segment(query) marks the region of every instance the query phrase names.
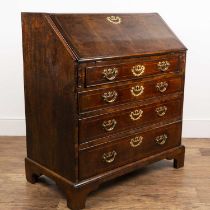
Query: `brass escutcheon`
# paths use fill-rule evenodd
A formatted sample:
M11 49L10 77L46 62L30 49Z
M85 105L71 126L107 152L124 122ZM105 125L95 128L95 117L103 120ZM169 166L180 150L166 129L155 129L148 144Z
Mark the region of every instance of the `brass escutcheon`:
M164 82L160 82L156 84L156 86L157 90L161 92L162 93L166 91L168 86L168 84L165 80Z
M119 16L110 16L106 18L107 20L108 21L114 24L119 24L123 21L122 20Z
M134 121L138 120L142 117L143 111L141 109L137 110L137 109L133 111L130 113L130 116L131 120L135 120Z
M103 122L102 125L103 128L107 131L112 131L115 127L117 123L118 122L114 119L110 120L108 120Z
M130 142L131 147L136 147L140 146L141 142L142 144L143 138L142 136L137 136L133 138L132 138Z
M160 106L161 107L157 107L155 110L158 116L164 116L165 115L167 111L167 107L165 106Z
M143 74L145 70L145 66L143 65L138 64L138 65L133 66L131 70L134 76L138 77L142 75Z
M144 87L141 85L142 86L137 85L136 86L131 88L131 90L130 90L132 95L136 97L141 95L144 91Z
M115 68L108 68L103 70L103 74L106 79L110 81L114 80L118 74L118 69L114 67Z
M170 65L169 61L160 61L160 63L159 61L157 65L159 70L163 71L163 72L168 70Z
M103 160L107 163L112 163L114 161L117 154L117 153L114 149L112 152L104 153L102 157Z
M103 93L102 98L103 96L104 101L108 102L106 103L111 103L115 101L117 99L118 93L114 90L115 91L111 91Z
M159 145L164 145L166 142L168 138L167 134L163 134L163 135L158 136L155 138L155 142Z

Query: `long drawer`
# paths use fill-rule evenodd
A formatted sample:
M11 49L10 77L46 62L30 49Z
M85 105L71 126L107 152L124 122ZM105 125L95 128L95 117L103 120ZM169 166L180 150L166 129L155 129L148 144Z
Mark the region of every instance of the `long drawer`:
M88 178L96 175L113 169L131 162L136 161L154 154L156 154L179 145L181 141L180 132L181 134L181 123L177 123L158 128L144 132L124 137L113 142L79 151L79 176L80 180Z
M161 76L163 77L158 77L147 79L140 80L136 82L131 82L128 84L114 85L107 87L99 89L92 89L94 90L80 92L78 98L79 108L79 112L84 112L97 109L111 106L128 102L142 100L146 99L165 95L181 91L183 86L182 79L183 78L179 76L173 77Z
M100 64L96 66L86 67L86 71L85 75L86 78L85 83L87 87L90 86L100 84L110 83L111 82L127 80L140 78L146 76L157 74L169 73L174 72L178 72L180 71L179 66L179 59L178 55L174 56L160 56L159 58L155 58L151 57L150 60L143 58L136 59L136 60L131 62L127 61L128 62L125 61L121 63L116 63L104 65L105 64L101 65Z
M114 133L127 130L133 128L141 127L150 124L161 121L168 120L175 118L181 118L181 114L182 102L181 98L163 102L154 103L149 105L135 106L131 108L112 112L97 116L90 117L83 119L79 120L79 143L87 142L102 136L110 135Z

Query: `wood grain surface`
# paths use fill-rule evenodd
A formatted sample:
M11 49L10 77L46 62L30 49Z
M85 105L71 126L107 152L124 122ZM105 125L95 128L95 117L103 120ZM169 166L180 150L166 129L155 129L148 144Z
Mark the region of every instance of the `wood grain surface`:
M169 56L159 56L158 59L154 56L148 57L141 57L137 58L133 61L128 59L128 61L124 63L118 63L119 61L112 64L112 63L105 65L99 63L86 68L86 87L94 85L110 83L111 82L122 81L132 79L138 79L147 76L162 74L167 73L178 73L183 70L179 68L179 56L174 53L172 56L168 55ZM117 73L114 79L108 79L104 75L104 69L111 69L115 68L117 71ZM158 67L158 63L162 60L163 61L167 60L170 64L169 68L165 71L161 71ZM135 74L135 67L139 65L142 66L143 64L145 70L141 70L141 74Z
M183 143L186 147L185 167L177 170L172 167L172 161L163 160L144 168L118 178L104 184L96 191L89 195L86 204L86 209L93 210L144 210L187 210L191 209L210 210L210 170L209 166L210 160L210 139L184 139ZM25 137L0 137L0 210L68 210L66 203L66 199L64 195L57 187L54 182L46 177L40 177L39 182L34 185L27 183L25 179L24 160L26 153Z
M24 87L25 99L26 121L26 134L28 142L27 147L28 151L27 155L32 159L45 165L52 170L71 180L76 180L76 173L74 169L76 166L76 159L75 142L77 138L77 131L76 133L77 122L75 118L76 107L75 80L76 75L75 68L76 65L66 49L49 25L48 20L40 14L30 14L22 13L23 47L24 73ZM69 137L69 133L65 131L71 131L71 137Z
M185 46L182 44L157 13L145 13L143 14L120 14L118 15L122 20L121 24L114 24L107 21L107 17L112 16L111 14L50 14L51 17L64 36L70 46L80 61L85 61L98 58L121 57L130 55L134 56L137 55L161 52L165 51L186 50Z
M133 81L128 81L130 82L126 84L122 84L111 86L105 86L105 88L100 88L93 89L86 91L79 92L78 101L79 99L79 108L80 112L83 112L96 109L110 107L110 106L114 106L118 104L123 104L125 103L139 101L148 99L167 95L182 91L183 83L183 77L178 76L174 77L168 76L163 76L152 78L140 80L135 82ZM116 91L117 95L115 102L107 103L102 96L111 91L111 92ZM131 89L136 87L137 86L142 86L144 89L143 93L137 97L135 95L131 94ZM161 82L167 83L168 85L165 91L163 92L159 91L157 88L158 83L162 83Z
M80 143L86 142L97 138L103 136L109 136L114 133L122 132L130 129L137 128L141 128L144 126L153 124L161 121L163 122L170 119L173 123L173 118L181 118L182 98L176 98L176 100L173 100L155 103L149 105L137 106L133 107L129 109L119 110L113 109L113 112L106 113L103 115L98 115L84 119L79 120L79 131ZM103 128L103 123L111 120L116 120L116 126L114 126L113 130L109 131ZM134 120L129 116L136 111L134 110L142 110L142 115L138 120ZM168 108L164 116L159 116L155 110L159 107L163 107L164 106Z

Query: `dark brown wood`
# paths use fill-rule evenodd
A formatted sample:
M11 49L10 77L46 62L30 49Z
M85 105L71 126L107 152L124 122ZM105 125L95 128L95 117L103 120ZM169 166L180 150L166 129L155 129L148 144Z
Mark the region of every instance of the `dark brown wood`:
M123 14L115 15L120 17L122 21L120 24L114 24L107 21L107 17L113 16L110 14L73 14L70 16L67 14L52 14L51 16L64 35L69 44L79 60L83 61L110 58L114 58L152 54L169 51L186 50L185 46L181 43L158 14L156 13L149 13L147 14Z
M84 208L87 195L98 188L101 183L165 158L174 160L174 168L181 168L184 164L184 148L181 144L181 137L183 102L185 62L186 49L157 14L121 14L121 24L113 24L105 18L111 14L60 14L22 13L23 41L24 75L27 139L27 156L25 160L25 169L27 182L36 183L41 175L45 175L53 179L66 195L68 207L75 210ZM103 73L105 68L118 68L114 79L108 80ZM132 68L138 65L143 65L144 71L141 75L137 76L132 72ZM160 69L159 64L166 65L166 69ZM158 116L157 108L163 109ZM165 114L161 114L165 108ZM113 121L115 125L112 129Z
M76 148L77 134L76 129L77 125L76 114L76 105L77 95L76 95L74 82L76 78L76 65L70 55L61 42L59 37L55 33L47 20L43 14L32 14L22 13L23 37L24 69L25 104L26 115L27 151L28 157L32 159L65 177L73 181L76 181ZM70 137L67 131L71 131L71 135Z
M122 63L116 63L104 65L99 64L94 66L95 65L86 68L86 78L85 83L86 87L93 86L96 84L102 84L114 82L138 79L147 76L157 75L161 75L167 73L179 73L180 70L179 65L179 56L177 55L170 55L166 56L159 56L158 58L152 57L154 56L148 57L151 59L145 58L139 58L132 62L126 61L128 62ZM116 77L112 80L107 79L104 75L104 70L109 69L109 68L114 69L112 68L117 68L117 73ZM169 69L165 72L158 69L158 62L162 61L166 61L164 60L168 60L170 63ZM136 77L132 71L132 69L137 65L144 65L145 68L143 73L139 76L137 74Z
M162 96L176 92L181 92L182 90L182 81L183 83L182 77L178 76L174 77L166 76L162 76L160 77L140 80L138 81L131 81L130 80L128 84L120 84L113 86L104 85L102 88L95 88L87 91L79 92L78 101L79 99L79 108L80 112L90 111L91 110L108 107L124 103L127 103L131 101L138 101L160 96ZM104 100L104 99L103 95L109 93L109 92L113 93L114 90L117 94L116 100L110 103ZM132 95L131 90L137 86L139 86L139 87L143 86L144 88L143 92L141 95L137 96ZM167 83L167 86L166 91L162 92L159 91L156 86L162 82L163 84L163 82ZM112 97L109 98L112 99Z
M38 182L38 178L41 176L40 172L38 172L35 170L34 170L32 165L26 160L25 161L25 172L27 181L31 183L32 184L36 184L34 183Z
M78 210L84 208L87 195L92 191L97 188L97 184L93 185L88 184L81 188L78 184L78 186L70 181L61 176L53 171L35 162L28 158L26 158L25 161L26 173L27 181L28 181L33 184L37 182L39 177L43 174L44 174L54 180L60 187L64 192L67 198L67 206L74 210Z
M178 168L176 169L183 167L184 166L185 152L185 147L183 147L181 152L176 156L174 158L174 168Z
M117 132L123 132L123 131L135 128L142 127L146 126L146 125L159 122L160 120L164 122L164 121L169 120L173 121L173 119L181 118L182 101L179 97L178 99L146 105L140 106L135 106L131 108L127 109L118 110L101 115L92 116L79 121L79 142L82 143L102 137L108 135L111 139L111 135ZM112 130L108 131L103 127L103 123L110 120L115 120L116 124ZM135 112L135 110L142 110L142 116L137 120L132 120L130 116L132 112ZM159 116L156 109L166 106L167 110L163 116Z
M35 174L36 176L39 174L44 174L54 180L61 188L65 193L67 197L67 201L69 206L72 207L74 206L73 210L77 210L79 208L84 208L84 204L85 198L83 195L86 194L86 197L91 191L95 191L102 183L123 175L139 168L163 159L171 159L177 157L181 154L183 154L185 150L185 146L178 146L150 156L134 162L116 168L105 173L100 174L100 176L96 176L92 177L89 179L82 181L77 184L75 184L45 167L33 161L28 158L25 159L25 165L30 167L30 174ZM74 195L76 190L77 192L78 197L73 197L76 199L73 201L71 200ZM72 205L70 204L71 201L74 203Z
M142 133L137 133L133 135L122 138L109 143L100 145L95 147L84 149L80 151L79 158L80 156L79 163L79 178L82 180L90 177L104 172L118 167L126 164L132 162L136 161L145 157L151 156L173 147L180 145L180 138L181 124L177 123L152 130ZM103 155L115 151L117 156L110 157L114 159L111 163L107 162L103 159ZM159 136L163 135L166 134L167 138L166 142L162 145L156 144L155 139ZM131 146L132 140L136 137L142 137L142 143L137 146L138 142L133 145L137 147ZM176 160L182 157L179 156Z

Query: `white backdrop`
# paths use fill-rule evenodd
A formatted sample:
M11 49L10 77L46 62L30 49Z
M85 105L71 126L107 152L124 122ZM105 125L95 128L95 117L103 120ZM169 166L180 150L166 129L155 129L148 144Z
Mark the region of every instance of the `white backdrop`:
M25 135L24 105L23 84L22 50L21 35L21 22L20 15L21 11L48 12L54 12L77 13L85 12L92 13L109 12L107 13L158 12L182 41L188 49L186 76L186 80L184 108L184 116L183 137L210 137L210 55L209 51L210 47L210 14L209 12L210 4L209 0L201 0L197 1L187 0L178 0L174 1L162 0L117 0L113 1L109 0L44 0L8 0L1 3L0 10L0 104L0 135Z

